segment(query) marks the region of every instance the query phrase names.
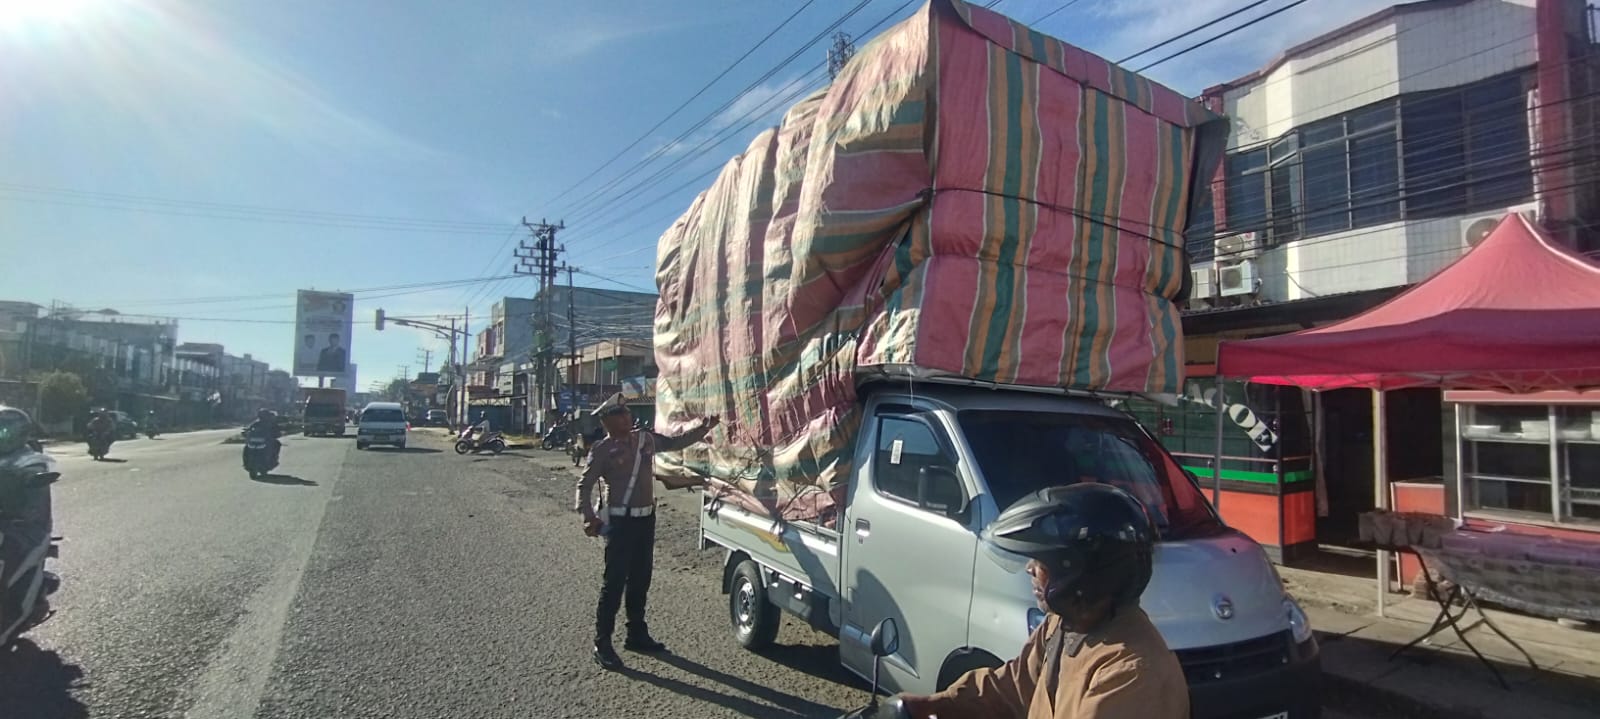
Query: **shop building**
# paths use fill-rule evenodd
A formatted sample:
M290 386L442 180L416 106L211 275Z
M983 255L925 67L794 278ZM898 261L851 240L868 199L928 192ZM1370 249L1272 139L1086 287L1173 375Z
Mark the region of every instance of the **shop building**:
M1183 316L1190 381L1179 406L1141 405L1134 408L1216 498L1220 513L1286 562L1318 546L1355 543L1358 515L1374 507L1372 400L1366 389L1306 390L1225 381L1218 414L1214 363L1218 341L1285 334L1356 316L1435 274L1480 242L1509 211L1534 219L1552 241L1582 253L1600 249L1600 174L1596 173L1595 97L1600 91L1590 12L1580 0L1426 0L1394 6L1296 45L1255 72L1204 91L1200 101L1233 119L1228 153L1212 184L1212 204L1192 222L1186 241L1194 289ZM1409 448L1389 457L1389 477L1439 485L1455 467L1456 406L1434 388L1389 392L1385 414L1389 446ZM1214 468L1220 415L1222 465Z

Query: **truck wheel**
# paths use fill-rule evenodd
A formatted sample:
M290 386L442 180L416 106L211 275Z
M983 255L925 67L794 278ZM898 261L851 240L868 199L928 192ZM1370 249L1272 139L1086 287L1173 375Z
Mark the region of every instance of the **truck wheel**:
M956 653L949 658L939 672L935 691L943 691L968 672L981 668L997 669L1005 664L1000 659L980 650L969 650Z
M769 600L759 567L754 561L746 560L737 565L730 584L729 593L730 617L736 641L745 649L758 650L770 646L776 638L780 625L780 609Z

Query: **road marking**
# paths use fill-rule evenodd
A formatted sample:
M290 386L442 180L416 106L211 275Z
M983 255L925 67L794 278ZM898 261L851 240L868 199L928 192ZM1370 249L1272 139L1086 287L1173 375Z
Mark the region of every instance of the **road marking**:
M341 462L320 490L323 501L315 503L303 528L311 531L295 531L286 558L275 569L270 579L247 602L244 615L221 644L217 653L194 685L196 702L185 714L186 719L231 719L254 716L257 712L280 647L284 627L321 529L328 504L335 498L332 493L343 473L345 462Z

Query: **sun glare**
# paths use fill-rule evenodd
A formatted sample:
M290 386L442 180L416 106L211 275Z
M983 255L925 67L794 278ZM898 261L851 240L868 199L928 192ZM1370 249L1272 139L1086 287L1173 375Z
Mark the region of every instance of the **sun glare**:
M98 6L105 4L105 0L0 0L0 29L42 29L52 26L67 25L83 18Z

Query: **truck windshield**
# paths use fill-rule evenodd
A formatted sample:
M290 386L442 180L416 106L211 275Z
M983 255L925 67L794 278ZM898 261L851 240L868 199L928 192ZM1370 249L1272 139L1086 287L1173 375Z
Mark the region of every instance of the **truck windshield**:
M1171 458L1130 420L1114 417L1029 411L968 410L957 413L959 422L995 502L1001 510L1039 489L1088 481L1108 483L1128 491L1140 499L1151 512L1164 539L1180 539L1213 533L1222 528L1201 494Z
M387 422L400 423L405 421L404 415L400 410L388 409L375 409L364 412L361 416L361 422L364 424L372 422Z

